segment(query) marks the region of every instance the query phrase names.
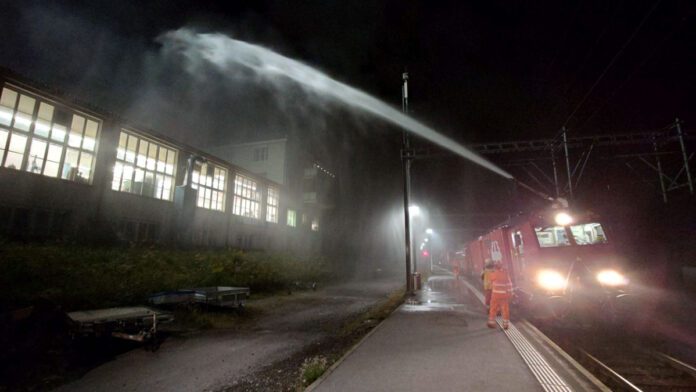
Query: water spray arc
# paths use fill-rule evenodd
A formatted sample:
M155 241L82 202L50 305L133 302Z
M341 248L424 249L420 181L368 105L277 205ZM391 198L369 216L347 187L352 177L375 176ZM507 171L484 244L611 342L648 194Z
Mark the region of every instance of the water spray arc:
M235 39L222 34L199 33L185 28L164 33L159 39L165 52L182 54L191 72L195 72L198 66L213 65L223 72L242 67L263 80L271 83L291 80L311 92L372 114L423 138L499 175L507 179L513 178L510 174L462 145L403 113L382 101L362 91L342 83L315 69L298 61L286 57L266 48Z

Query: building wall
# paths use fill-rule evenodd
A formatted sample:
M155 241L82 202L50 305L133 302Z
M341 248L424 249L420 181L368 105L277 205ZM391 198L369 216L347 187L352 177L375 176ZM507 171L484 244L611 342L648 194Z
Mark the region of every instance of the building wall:
M287 139L277 139L259 142L238 144L231 144L220 146L214 146L206 148L209 152L219 157L243 168L253 173L267 178L272 181L282 185L287 185L286 161L287 157L286 150Z
M315 249L319 236L308 228L287 226L287 208L296 209L301 202L293 199L283 184L269 180L219 158L173 140L145 131L133 128L117 117L85 108L11 77L0 75L0 93L5 86L43 102L49 102L58 110L80 114L99 122L99 130L94 150L85 152L86 157L94 155L89 181L55 178L42 174L27 171L28 161L42 155L31 149L33 137L41 144L40 119L35 109L32 124L25 130L14 129L21 114L16 103L12 123L0 126L0 134L18 135L29 140L24 151L26 157L21 168L0 167L0 234L15 238L35 239L54 238L79 239L85 241L107 237L125 242L138 242L217 247L225 246L252 249L291 250L307 254ZM123 187L126 176L122 169L119 176L115 175L117 162L123 163L123 148L119 147L123 129L140 140L140 145L161 146L155 152L152 169L153 179L137 181L137 175L130 174L129 190L138 185L142 193L146 191L166 195L166 187L162 181L154 182L154 176L164 177L166 158L158 161L156 152L176 151L176 158L172 163L172 187L183 187L189 155L202 156L210 165L226 170L225 187L224 212L198 207L199 200L194 197L190 217L174 201L175 190L171 188L171 201L112 189ZM258 193L258 219L233 214L235 202L235 180L238 173L255 182ZM267 221L266 216L268 187L277 188L279 195L277 223ZM12 135L5 141L0 140L0 166L10 149ZM66 135L61 169L69 168L66 150L71 150ZM275 149L281 143L271 143L268 158L282 159ZM49 122L51 130L60 125L55 114ZM77 178L91 170L85 165L86 170L79 169ZM0 107L1 113L7 119L8 107ZM199 191L206 184L198 183ZM87 132L83 126L85 141ZM48 137L46 143L52 143Z

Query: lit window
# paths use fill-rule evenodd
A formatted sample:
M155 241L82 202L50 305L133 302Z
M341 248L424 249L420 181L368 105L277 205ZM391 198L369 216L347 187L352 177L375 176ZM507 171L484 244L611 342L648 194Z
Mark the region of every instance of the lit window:
M292 227L296 227L296 211L294 210L287 210L287 225Z
M258 190L256 181L248 177L236 173L234 187L233 214L256 219L260 218L259 212L260 204L260 195Z
M319 229L319 223L318 218L314 218L312 221L311 226L311 230L314 231L318 231Z
M177 151L157 142L147 139L128 131L122 130L120 134L119 143L117 150L112 186L113 190L137 194L154 198L171 201L173 197L175 178L175 166ZM86 131L83 143L86 143L91 134Z
M56 106L37 97L32 97L5 86L0 97L0 126L8 126L0 129L0 161L4 167L22 170L55 178L59 177L65 179L78 182L88 183L92 180L99 129L99 121Z
M269 187L268 190L267 200L266 215L266 221L274 223L278 223L278 216L279 194L278 189L273 187Z
M576 244L581 245L590 245L606 243L607 239L603 229L600 223L587 223L583 224L573 225L570 228Z
M570 246L571 244L563 226L554 226L550 227L544 228L539 227L535 228L535 231L540 247L544 248L547 247L551 247Z
M226 186L227 170L210 163L203 163L197 162L194 167L192 178L192 187L198 190L198 195L197 206L203 208L221 211L225 211Z

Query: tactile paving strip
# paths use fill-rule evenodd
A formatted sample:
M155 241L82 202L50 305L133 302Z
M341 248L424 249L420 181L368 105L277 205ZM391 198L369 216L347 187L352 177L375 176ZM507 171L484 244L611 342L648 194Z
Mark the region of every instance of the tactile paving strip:
M544 390L548 392L571 392L573 391L567 384L548 363L543 357L520 332L511 321L508 330L504 330L506 335L538 381ZM472 285L468 282L462 281L477 298L483 303L485 302L482 294ZM498 316L497 322L502 329L502 319Z

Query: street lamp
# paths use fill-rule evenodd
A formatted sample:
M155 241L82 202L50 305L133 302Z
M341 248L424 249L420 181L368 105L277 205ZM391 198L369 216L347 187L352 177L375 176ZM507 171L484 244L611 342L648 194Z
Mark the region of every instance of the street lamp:
M429 228L426 229L426 234L432 235L434 233L433 229Z
M420 216L421 212L421 210L419 206L417 205L410 205L409 207L409 211L410 217L415 217Z

